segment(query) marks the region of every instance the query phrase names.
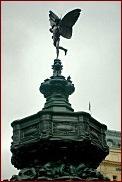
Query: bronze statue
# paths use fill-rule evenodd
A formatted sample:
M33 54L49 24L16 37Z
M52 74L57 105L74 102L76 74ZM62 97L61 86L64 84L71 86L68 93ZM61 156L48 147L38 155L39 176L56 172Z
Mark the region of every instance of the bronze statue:
M53 33L52 40L53 38L53 43L56 48L57 57L58 59L59 53L59 49L63 50L65 52L65 56L67 52L67 49L64 48L60 46L59 47L60 37L61 36L65 38L70 39L72 36L72 28L73 26L76 22L80 14L81 10L80 9L76 9L74 10L73 10L69 12L61 19L55 14L51 11L49 11L49 16L50 26L51 24L50 32Z

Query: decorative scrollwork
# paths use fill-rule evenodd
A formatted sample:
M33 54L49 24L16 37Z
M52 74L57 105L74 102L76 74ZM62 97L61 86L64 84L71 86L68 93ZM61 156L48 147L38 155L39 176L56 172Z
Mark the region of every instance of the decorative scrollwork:
M110 180L106 177L105 177L99 172L96 169L90 168L84 164L83 163L75 165L74 164L64 163L60 161L57 162L49 162L43 165L43 166L32 168L26 168L21 170L18 175L16 175L12 176L11 180L19 180L36 179L50 180L61 179L78 179L80 180L85 179L87 180L91 179L96 179L108 181Z

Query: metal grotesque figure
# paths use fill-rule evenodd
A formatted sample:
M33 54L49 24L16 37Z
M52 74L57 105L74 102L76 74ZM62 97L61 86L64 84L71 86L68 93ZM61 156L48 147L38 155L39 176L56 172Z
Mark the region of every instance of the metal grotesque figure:
M64 48L60 46L59 47L60 37L61 36L65 38L70 39L72 36L72 28L73 26L76 22L80 14L81 10L80 9L76 9L74 10L73 10L68 13L61 19L51 11L49 11L49 16L50 26L51 24L50 32L53 33L52 40L53 38L53 43L56 48L57 57L58 59L59 53L59 49L63 50L65 53L66 56L67 51L68 50Z

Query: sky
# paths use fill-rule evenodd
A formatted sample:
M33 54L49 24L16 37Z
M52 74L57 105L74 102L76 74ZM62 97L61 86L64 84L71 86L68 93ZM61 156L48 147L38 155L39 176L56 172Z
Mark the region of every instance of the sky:
M10 149L12 133L12 129L11 124L14 120L23 118L36 113L42 109L46 100L39 91L39 86L46 78L50 78L52 75L51 65L56 57L55 47L53 45L52 36L49 30L50 26L49 21L49 11L51 10L60 17L62 17L70 11L76 8L80 8L82 11L80 16L73 29L73 34L70 40L61 37L60 45L68 49L68 53L65 57L63 52L60 52L59 59L61 59L63 66L62 74L66 77L70 75L74 85L75 85L75 92L70 96L69 100L74 111L84 111L88 112L89 102L90 100L91 108L91 115L100 122L107 125L108 129L120 131L121 122L120 117L120 73L121 62L120 55L120 22L121 13L120 9L121 5L120 2L108 1L110 2L76 1L56 1L49 2L39 1L18 2L12 1L3 1L2 5L2 67L1 72L2 76L2 120L1 124L2 130L2 179L9 179L12 175L17 173L17 171L11 164L11 154Z

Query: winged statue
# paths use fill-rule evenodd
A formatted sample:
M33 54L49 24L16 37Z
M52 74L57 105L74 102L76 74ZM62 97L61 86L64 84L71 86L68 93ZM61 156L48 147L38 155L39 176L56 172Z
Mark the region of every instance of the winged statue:
M70 39L72 37L73 27L77 20L80 14L81 10L82 9L75 9L71 11L66 14L62 19L57 16L56 14L51 11L49 11L49 19L51 27L49 30L50 30L50 31L53 35L52 37L54 46L56 47L56 51L57 57L58 59L59 53L59 49L64 51L66 56L67 52L67 49L63 48L64 47L59 46L60 40L60 36L64 37L65 38Z

